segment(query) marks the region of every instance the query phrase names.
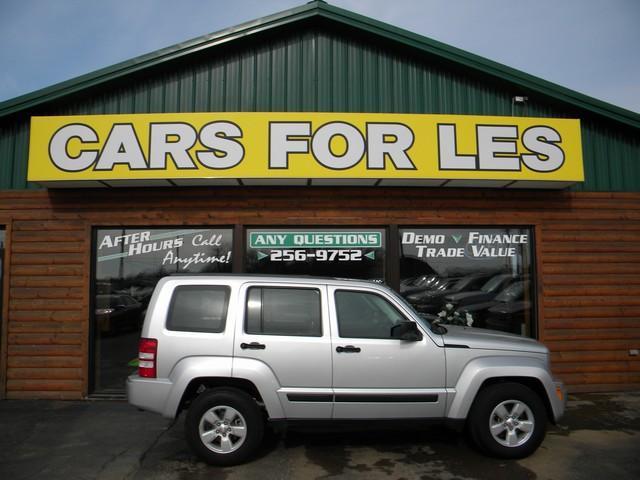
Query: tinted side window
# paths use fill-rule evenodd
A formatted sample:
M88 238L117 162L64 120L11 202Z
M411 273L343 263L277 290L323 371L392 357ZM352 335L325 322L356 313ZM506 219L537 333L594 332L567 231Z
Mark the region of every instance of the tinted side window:
M352 291L336 291L335 297L339 336L345 338L374 338L387 339L391 338L391 328L395 325L406 319L395 307L382 297L371 293Z
M166 327L170 330L218 333L224 331L229 299L229 288L221 286L187 285L189 286L179 286L175 288L169 311Z
M306 336L322 336L321 321L321 308L320 291L313 289L265 287L253 287L248 290L245 331L251 334Z

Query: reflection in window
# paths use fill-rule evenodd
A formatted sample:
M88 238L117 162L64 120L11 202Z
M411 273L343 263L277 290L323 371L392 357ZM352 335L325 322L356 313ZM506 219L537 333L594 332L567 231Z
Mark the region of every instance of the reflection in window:
M177 331L184 331L218 333L224 331L229 295L229 288L221 286L195 285L179 286L175 288L167 319L167 329Z
M94 294L93 329L94 344L93 393L118 393L124 390L126 377L135 370L140 329L155 285L164 276L179 273L231 273L232 229L170 229L118 228L114 229L100 229L96 231L93 288ZM204 317L190 317L192 322L202 321Z
M247 295L247 307L245 327L246 332L250 334L267 335L318 336L322 336L321 321L320 291L313 289L261 287L251 287Z
M430 321L494 329L530 336L535 335L533 297L531 276L533 239L530 230L525 228L446 228L415 229L411 228L400 229L401 256L400 261L400 271L401 277L400 292L414 307L421 314Z

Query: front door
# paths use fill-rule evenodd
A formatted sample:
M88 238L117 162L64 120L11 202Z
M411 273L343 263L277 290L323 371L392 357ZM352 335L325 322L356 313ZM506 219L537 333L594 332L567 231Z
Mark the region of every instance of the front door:
M331 340L329 328L326 287L302 287L285 284L259 282L246 285L239 291L245 305L244 318L237 325L234 353L235 358L249 358L261 361L276 377L279 385L278 394L287 418L311 418L326 419L331 418L332 404L331 373Z
M402 321L408 320L402 312L402 308L390 297L384 296L377 291L361 289L352 290L341 287L329 287L329 293L331 314L334 402L334 418L419 418L440 417L444 414L445 402L445 362L444 349L438 347L425 331L420 341L410 341L391 338L391 327Z

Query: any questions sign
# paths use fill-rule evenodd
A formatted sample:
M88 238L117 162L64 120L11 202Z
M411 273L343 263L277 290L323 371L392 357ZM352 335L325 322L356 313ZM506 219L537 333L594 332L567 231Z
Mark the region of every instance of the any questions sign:
M498 187L519 186L561 187L584 180L579 120L514 117L340 113L176 113L161 114L32 117L28 180L52 186L79 186L83 184L140 185L179 185L237 183L268 183L273 180L283 184L329 184L333 182L350 184L484 186Z

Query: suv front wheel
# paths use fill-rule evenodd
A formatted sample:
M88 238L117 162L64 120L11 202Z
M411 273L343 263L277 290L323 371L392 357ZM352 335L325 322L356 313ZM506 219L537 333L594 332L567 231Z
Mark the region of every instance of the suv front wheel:
M489 386L484 388L479 392L470 412L468 422L469 431L476 446L487 453L502 458L522 458L531 454L539 447L545 436L547 417L545 408L539 396L529 388L521 384L515 383L503 383Z
M200 458L210 464L217 465L234 465L242 462L255 452L263 437L264 425L260 409L252 397L242 391L234 389L215 389L201 393L193 402L188 411L185 422L185 433L187 441Z

